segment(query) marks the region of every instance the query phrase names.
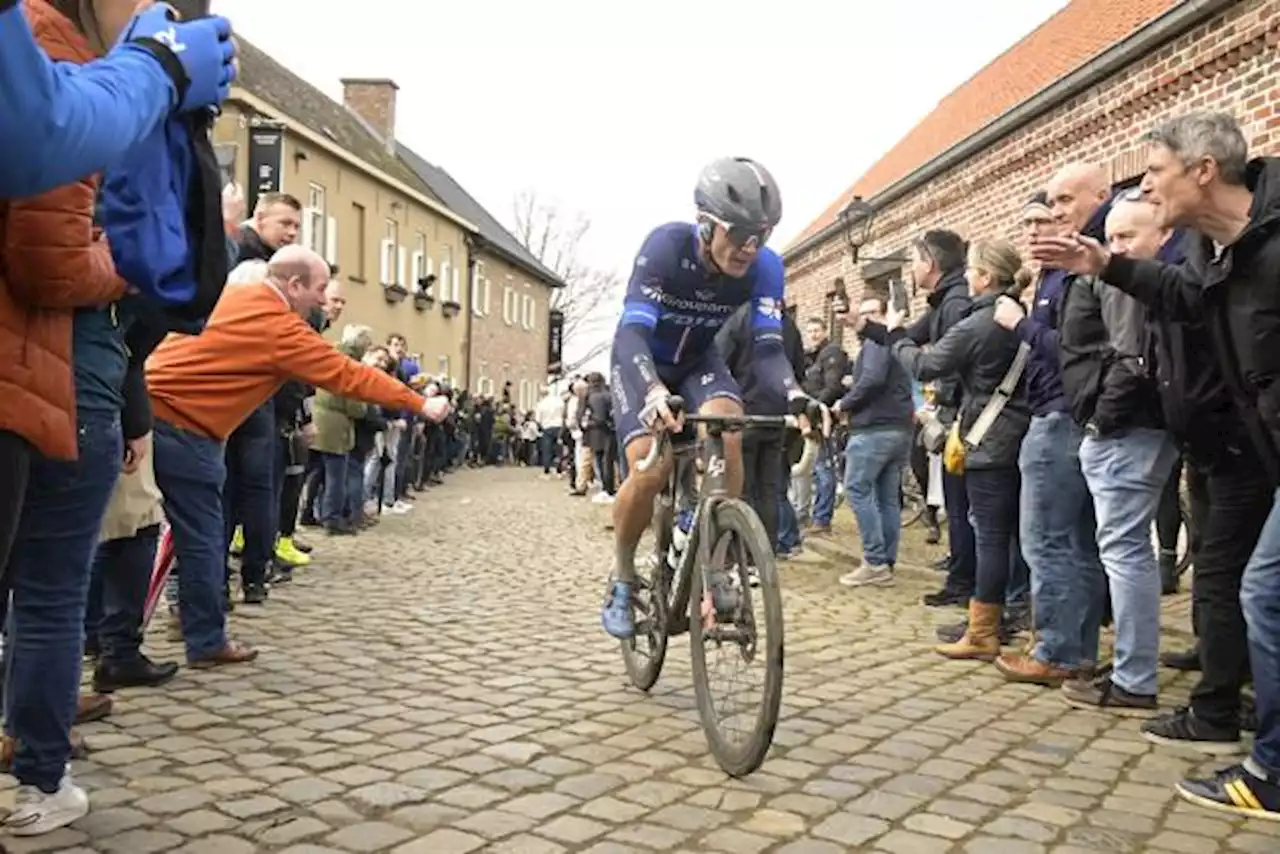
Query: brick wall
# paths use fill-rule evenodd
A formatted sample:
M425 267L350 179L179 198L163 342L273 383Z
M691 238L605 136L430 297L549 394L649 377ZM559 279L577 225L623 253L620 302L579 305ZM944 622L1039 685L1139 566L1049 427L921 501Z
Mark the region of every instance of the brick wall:
M1116 182L1142 173L1146 159L1140 136L1159 121L1196 108L1228 111L1239 120L1254 155L1280 153L1280 0L1245 0L1073 99L878 213L870 240L862 250L863 257L888 255L905 247L911 239L931 226L953 229L968 239L999 237L1021 240L1017 216L1023 203L1062 165L1078 160L1106 164ZM863 282L849 261L843 236L837 235L787 260L787 297L798 306L799 317L824 314L824 296L837 276L843 276L854 306L862 294ZM911 311L914 315L923 309L924 294L917 294Z
M532 409L547 378L547 342L550 289L513 264L492 253L482 251L477 259L483 264L478 291L474 289L471 303L473 314L470 346L471 390L500 395L505 381L512 382L512 402ZM526 297L532 300L532 312L526 313ZM511 300L504 306L504 296L508 288Z

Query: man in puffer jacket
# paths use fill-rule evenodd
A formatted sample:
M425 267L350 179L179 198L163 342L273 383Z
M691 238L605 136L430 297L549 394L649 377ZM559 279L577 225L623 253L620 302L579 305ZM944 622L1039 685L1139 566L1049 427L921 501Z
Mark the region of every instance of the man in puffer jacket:
M316 392L313 409L315 433L310 450L320 455L325 475L320 517L325 530L331 535L350 535L357 532L356 519L351 512L351 504L348 500L348 485L352 480L350 456L355 443L355 422L367 414L367 404L340 397L322 389ZM355 360L360 361L371 344L370 329L363 326L347 326L337 350ZM357 495L355 505L359 508L361 496Z

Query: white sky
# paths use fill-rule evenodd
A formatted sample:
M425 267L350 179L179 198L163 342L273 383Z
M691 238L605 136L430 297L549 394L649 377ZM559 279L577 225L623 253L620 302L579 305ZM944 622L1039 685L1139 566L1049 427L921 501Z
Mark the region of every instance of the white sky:
M783 191L784 218L771 244L779 250L954 88L1057 10L1066 0L742 0L728 3L669 0L624 3L593 0L424 0L214 0L213 9L232 18L237 31L308 81L340 101L339 77L391 77L399 84L396 137L451 173L500 220L509 222L513 195L525 189L593 219L584 259L625 275L646 232L663 222L691 217L692 189L700 166L720 155L755 157L773 172Z

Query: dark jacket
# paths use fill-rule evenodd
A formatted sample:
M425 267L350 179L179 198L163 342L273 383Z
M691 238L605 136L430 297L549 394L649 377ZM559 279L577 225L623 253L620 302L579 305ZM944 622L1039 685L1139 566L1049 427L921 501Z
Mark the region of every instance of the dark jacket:
M751 313L751 304L747 304L737 310L721 328L715 338L716 347L740 387L745 413L759 415L778 415L787 413L787 401L785 391L762 382L753 367L754 328ZM782 323L783 348L797 381L809 393L805 367L807 358L803 346L801 334L791 315L784 312ZM843 361L843 354L836 346L836 351Z
M366 458L374 451L376 444L376 435L387 428L387 421L380 407L370 405L366 410L365 414L354 420L354 443L350 454L360 459Z
M1034 415L1040 416L1055 412L1067 412L1069 408L1062 382L1058 340L1059 310L1067 276L1061 270L1044 270L1036 285L1034 303L1030 314L1017 324L1014 330L1018 337L1031 348L1025 371L1028 400Z
M1153 366L1164 423L1181 449L1197 467L1207 472L1220 468L1233 469L1247 459L1257 466L1256 458L1219 366L1214 360L1204 356L1214 349L1204 323L1179 323L1152 316L1148 320L1148 343L1149 361ZM1185 232L1176 232L1157 253L1156 260L1176 266L1185 263Z
M1159 428L1163 426L1154 380L1147 361L1147 313L1141 304L1118 289L1107 285L1102 278L1072 275L1067 280L1059 310L1059 353L1063 386L1072 417L1081 425L1089 425L1100 435L1114 434L1134 427ZM1109 200L1093 215L1083 232L1101 242L1105 241L1104 226L1111 204Z
M613 405L612 392L606 384L589 388L582 414L582 421L585 443L594 451L604 452L609 451L610 443L614 436Z
M911 376L923 382L947 376L957 376L961 394L959 416L961 437L965 436L1003 380L1018 350L1019 340L1013 332L999 327L993 318L997 294L986 294L972 300L968 314L928 350L924 350L901 329L888 334L895 356ZM965 459L967 470L1016 467L1021 441L1031 421L1024 376L978 448L969 449ZM884 327L869 323L864 330L865 337L882 334Z
M1192 232L1184 245L1187 259L1183 267L1113 256L1102 275L1108 282L1134 296L1163 320L1203 323L1213 354L1243 427L1273 482L1280 484L1280 289L1276 285L1276 272L1280 267L1280 158L1257 158L1249 163L1245 182L1253 194L1249 223L1235 242L1218 253L1209 238Z
M842 382L849 369L849 359L839 342L827 340L812 351L803 353L803 376L800 384L806 394L828 406L832 405L843 396L845 390Z
M888 346L866 339L860 348L852 369L853 383L840 401L840 412L849 414L849 429L856 431L892 429L911 430L914 407L912 393L912 381L906 370L894 357Z
M941 341L948 331L969 314L971 300L964 271L960 269L946 273L927 298L928 310L923 316L905 330L907 337L918 345L935 344ZM953 420L955 411L961 403L961 391L958 380L953 377L939 376L934 380L935 400L939 408L939 417L946 423Z

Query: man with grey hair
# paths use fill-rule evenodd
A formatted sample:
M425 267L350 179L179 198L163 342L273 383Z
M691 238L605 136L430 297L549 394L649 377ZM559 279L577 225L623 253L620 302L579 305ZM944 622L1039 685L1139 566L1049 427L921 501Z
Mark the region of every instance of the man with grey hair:
M1137 298L1163 320L1204 323L1237 413L1273 487L1280 484L1280 272L1280 158L1247 159L1247 145L1238 124L1228 116L1215 113L1194 113L1173 119L1148 134L1151 150L1141 189L1164 228L1185 227L1193 230L1185 244L1187 262L1181 267L1116 255L1096 241L1080 235L1044 238L1033 243L1033 255L1039 260L1077 273L1099 275L1110 284ZM1246 621L1259 727L1250 758L1207 779L1184 779L1176 789L1187 800L1224 812L1280 820L1280 489L1242 578L1240 599Z

